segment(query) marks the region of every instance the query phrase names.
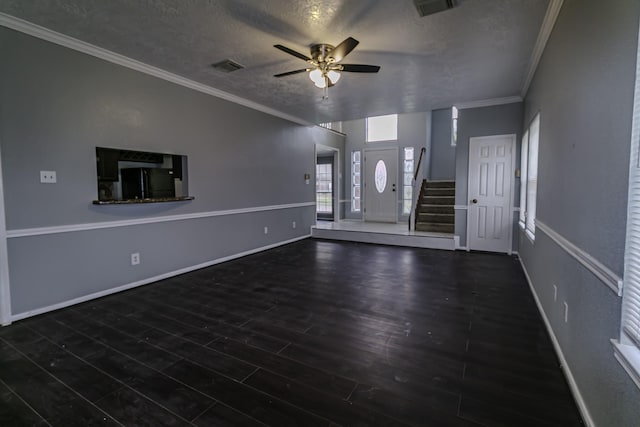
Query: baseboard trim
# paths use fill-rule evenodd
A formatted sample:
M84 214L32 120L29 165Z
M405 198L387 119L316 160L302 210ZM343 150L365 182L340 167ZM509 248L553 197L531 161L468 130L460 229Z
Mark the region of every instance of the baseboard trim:
M13 315L11 319L13 322L37 315L56 310L112 294L130 289L165 279L232 260L302 240L310 238L310 234L298 237L234 254L203 263L191 266L165 273L134 282L90 294L48 306Z
M607 267L595 258L571 242L544 223L536 218L535 224L536 228L540 230L550 238L569 254L598 278L609 288L619 296L622 296L623 280Z
M548 319L538 296L533 285L532 281L524 264L522 258L518 257L522 268L542 319L551 338L555 350L560 360L561 366L570 388L586 426L589 427L596 427L588 409L569 366L563 353L560 345Z
M187 220L220 216L242 214L296 208L315 206L317 202L306 202L302 203L284 204L226 210L203 212L196 213L154 217L147 217L127 220L115 221L108 221L96 223L89 223L58 226L10 230L6 232L7 238L14 238L71 232L83 231L107 228L111 228L166 222Z

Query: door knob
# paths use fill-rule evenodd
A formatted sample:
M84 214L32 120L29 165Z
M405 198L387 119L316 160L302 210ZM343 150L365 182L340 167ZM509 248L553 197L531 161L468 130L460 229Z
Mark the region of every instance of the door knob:
M477 204L478 200L477 199L473 199L472 202L473 204Z

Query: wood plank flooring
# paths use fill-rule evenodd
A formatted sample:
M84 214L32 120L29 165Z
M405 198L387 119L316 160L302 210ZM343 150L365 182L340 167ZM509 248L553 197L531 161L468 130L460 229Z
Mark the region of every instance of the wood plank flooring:
M504 255L428 250L309 239L278 248L23 321L0 330L0 426L84 426L101 425L150 426L394 426L477 427L576 426L583 425L517 259Z

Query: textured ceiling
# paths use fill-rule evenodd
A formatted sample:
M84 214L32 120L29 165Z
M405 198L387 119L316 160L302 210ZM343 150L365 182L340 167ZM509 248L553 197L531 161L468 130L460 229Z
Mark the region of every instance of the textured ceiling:
M411 0L336 0L314 1L268 0L0 0L0 11L64 34L314 123L352 119L381 114L425 111L448 107L455 103L521 95L532 52L549 0L459 0L455 9L420 18ZM361 42L343 62L381 65L379 74L344 73L341 80L329 90L329 99L321 100L322 90L315 88L305 73L277 79L272 75L305 67L305 62L274 48L273 44L281 44L308 55L310 45L318 43L338 44L350 35ZM228 74L213 70L211 64L228 58L243 65L245 69Z

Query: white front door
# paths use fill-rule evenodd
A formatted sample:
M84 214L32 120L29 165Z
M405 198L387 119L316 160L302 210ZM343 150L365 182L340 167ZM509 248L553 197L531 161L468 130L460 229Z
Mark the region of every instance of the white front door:
M364 155L364 182L365 186L364 217L365 221L392 222L397 222L398 204L397 179L398 179L398 152L396 147L391 149L365 150Z
M513 158L515 143L515 135L502 135L496 136L470 138L469 149L469 181L468 192L469 198L468 221L468 246L470 250L482 250L486 251L510 253L512 248L512 228L513 224L512 203L512 190Z

